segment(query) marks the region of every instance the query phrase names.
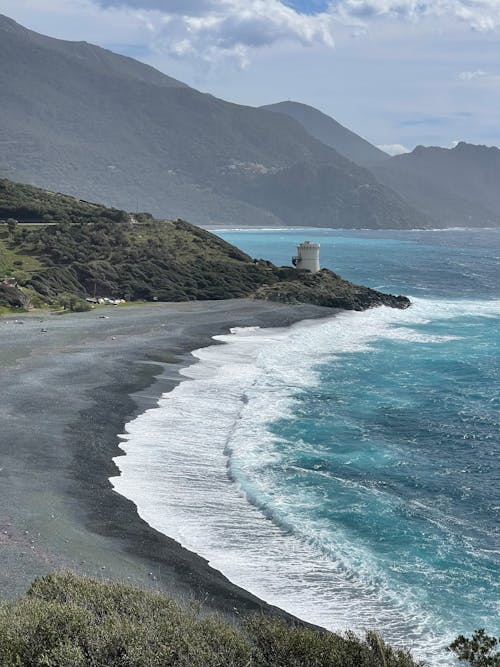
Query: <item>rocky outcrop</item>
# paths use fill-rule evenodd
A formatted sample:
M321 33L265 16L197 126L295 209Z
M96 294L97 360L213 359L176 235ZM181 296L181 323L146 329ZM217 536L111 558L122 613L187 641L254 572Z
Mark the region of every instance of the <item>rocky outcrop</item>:
M255 292L254 298L283 303L305 303L341 309L361 311L366 309L383 305L395 308L404 309L409 307L411 303L407 297L386 294L370 288L357 285L343 279L334 272L324 269L315 274L303 273L300 280L285 281L263 286Z
M2 305L10 307L26 309L30 306L30 298L16 286L10 285L0 285L0 305Z

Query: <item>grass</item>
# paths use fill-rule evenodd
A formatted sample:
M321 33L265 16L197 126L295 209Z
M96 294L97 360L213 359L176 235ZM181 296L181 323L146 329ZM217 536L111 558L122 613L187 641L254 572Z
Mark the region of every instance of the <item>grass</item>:
M0 229L0 279L13 275L17 273L22 273L30 277L33 273L42 269L42 263L40 258L26 253L24 249L17 245L13 244L12 238L8 233L6 229Z

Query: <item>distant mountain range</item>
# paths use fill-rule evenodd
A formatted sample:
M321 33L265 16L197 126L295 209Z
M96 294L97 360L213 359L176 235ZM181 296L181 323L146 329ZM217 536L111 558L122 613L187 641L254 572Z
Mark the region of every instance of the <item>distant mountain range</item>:
M500 150L495 147L473 145L461 142L453 149L418 146L413 152L389 158L387 154L341 125L336 120L309 106L290 101L261 107L277 112L284 113L301 123L310 134L354 162L369 167L376 179L401 195L410 204L433 220L434 227L490 227L500 226Z
M373 173L379 181L396 190L409 202L435 220L437 227L500 227L500 152L499 148L468 144L462 142L452 149L419 146L411 153L394 157L371 167Z
M200 92L137 61L84 42L67 42L39 35L0 15L0 89L3 97L0 118L0 176L127 210L147 210L158 217L183 218L204 226L312 226L366 228L421 228L447 225L438 206L442 181L433 179L436 206L429 206L426 179L414 176L413 166L398 173L400 163L319 111L298 103L287 102L258 109L230 103ZM489 214L489 205L477 210L476 199L471 199L469 224L480 224ZM460 203L454 209L466 211ZM447 191L452 198L452 182Z

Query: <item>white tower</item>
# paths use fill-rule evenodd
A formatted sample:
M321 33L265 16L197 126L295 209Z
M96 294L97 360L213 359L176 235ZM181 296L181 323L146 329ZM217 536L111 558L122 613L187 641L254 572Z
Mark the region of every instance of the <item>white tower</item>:
M309 270L312 273L317 273L320 269L319 255L320 243L313 243L306 241L297 246L297 256L291 260L296 268Z

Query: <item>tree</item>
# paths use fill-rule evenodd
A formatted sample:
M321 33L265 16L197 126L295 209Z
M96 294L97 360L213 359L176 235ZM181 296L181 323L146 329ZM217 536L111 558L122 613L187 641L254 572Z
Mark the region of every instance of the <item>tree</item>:
M9 233L13 233L15 230L18 223L19 222L15 219L13 218L8 218L6 222L8 227Z
M495 650L499 643L499 639L486 635L484 627L475 631L473 635L470 639L462 635L456 638L448 648L448 650L454 652L459 660L466 661L473 667L500 667L500 652Z

